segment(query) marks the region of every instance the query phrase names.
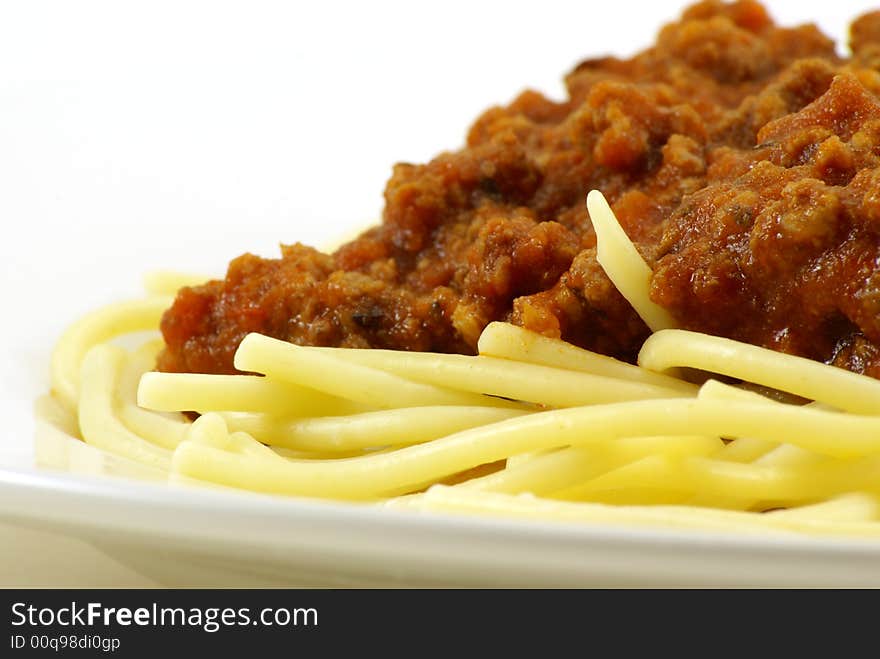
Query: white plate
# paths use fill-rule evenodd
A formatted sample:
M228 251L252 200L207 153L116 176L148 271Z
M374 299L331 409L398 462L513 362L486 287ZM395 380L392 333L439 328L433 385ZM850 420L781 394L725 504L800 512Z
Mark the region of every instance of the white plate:
M630 528L584 524L447 515L302 499L269 496L181 483L146 483L151 474L132 468L125 479L104 476L101 472L126 473L127 463L83 444L40 422L38 428L41 457L93 475L17 470L0 470L0 520L83 540L155 583L173 586L468 586L577 587L602 586L880 586L880 542L872 540L820 539L794 535L754 535Z
M0 519L82 539L144 576L160 584L176 586L532 586L561 587L606 586L880 586L880 546L877 542L647 530L428 514L259 495L130 482L111 478L86 478L65 474L0 470Z
M546 0L542 17L504 3L448 2L427 21L397 3L351 4L341 22L338 7L280 5L246 12L184 2L138 16L115 4L91 11L60 2L0 7L0 217L7 232L0 244L2 298L0 419L0 584L141 585L333 584L605 585L880 585L880 543L782 537L742 537L438 516L63 474L34 469L32 401L47 389L48 352L65 325L90 308L137 293L140 274L160 267L219 273L230 258L246 250L273 255L278 241L321 244L380 212L382 186L396 160L422 161L461 142L469 122L486 106L512 98L525 84L559 96L563 73L579 59L608 51L625 54L647 44L658 27L684 4L622 0L604 6L600 17L589 3L575 9L565 0ZM851 0L814 7L779 1L773 10L785 24L817 17L829 33L841 38L846 20L871 4L868 0ZM509 34L550 34L538 47L525 49ZM81 578L68 577L104 554L114 558ZM484 26L500 24L495 44Z

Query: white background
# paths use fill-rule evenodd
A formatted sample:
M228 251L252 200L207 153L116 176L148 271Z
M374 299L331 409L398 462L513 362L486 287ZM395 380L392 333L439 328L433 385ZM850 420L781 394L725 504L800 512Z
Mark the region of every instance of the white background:
M48 386L47 363L52 344L66 323L94 306L137 293L142 273L163 267L220 275L229 259L244 251L275 256L278 242L318 243L380 217L383 186L395 161L425 161L441 150L460 147L471 120L493 103L506 103L527 86L559 98L564 74L582 58L608 53L628 55L650 43L659 25L677 15L685 2L461 1L440 3L394 2L335 3L217 2L5 2L0 5L0 193L3 365L1 462L29 461L32 400ZM847 21L872 3L777 1L771 11L782 24L817 19L831 36L842 39Z

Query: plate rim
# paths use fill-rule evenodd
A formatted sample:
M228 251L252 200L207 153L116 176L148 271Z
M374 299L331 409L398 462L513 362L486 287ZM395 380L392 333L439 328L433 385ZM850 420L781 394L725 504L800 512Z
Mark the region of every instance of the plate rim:
M564 542L619 542L656 544L669 548L700 545L734 551L806 552L869 554L880 558L880 538L845 536L816 536L805 533L774 531L748 533L642 525L609 524L586 521L564 521L433 511L399 509L355 502L343 502L202 487L198 485L143 482L107 475L89 476L46 469L28 469L0 467L0 518L50 524L71 524L97 530L130 530L144 533L149 530L120 514L122 507L195 515L258 516L262 519L291 520L295 514L299 523L346 523L374 532L386 528L421 533L448 532L468 536L496 535L512 540L541 536ZM96 505L111 517L90 517L78 508L83 505ZM56 497L64 499L66 514L61 514L57 507L40 505ZM175 526L185 533L179 524L160 525L166 530ZM69 517L71 510L82 517ZM31 494L23 499L15 494Z

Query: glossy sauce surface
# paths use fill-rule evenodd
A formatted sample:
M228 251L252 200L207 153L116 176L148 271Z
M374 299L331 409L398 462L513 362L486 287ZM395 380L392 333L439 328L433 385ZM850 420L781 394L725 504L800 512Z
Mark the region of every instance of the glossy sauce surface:
M702 2L662 29L654 46L631 59L600 58L582 62L566 78L569 98L560 104L528 90L507 106L490 108L472 125L465 148L439 155L426 165L397 164L387 185L382 223L329 255L298 244L284 247L279 260L244 255L231 262L225 279L181 291L161 322L166 345L158 366L168 371L233 372L232 356L241 338L252 330L301 344L473 353L481 330L492 320L505 320L617 357L632 359L649 331L603 273L595 258L595 237L584 205L587 192L595 187L606 195L631 239L654 270L651 298L671 311L682 327L719 334L880 376L880 72L880 14L869 14L853 23L851 59L838 57L834 44L813 26L777 27L757 2Z

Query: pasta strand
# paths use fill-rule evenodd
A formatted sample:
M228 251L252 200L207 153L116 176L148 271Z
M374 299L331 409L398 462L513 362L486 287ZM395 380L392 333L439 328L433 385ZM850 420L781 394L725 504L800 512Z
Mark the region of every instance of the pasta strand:
M505 407L521 407L517 404L476 394L452 390L411 381L389 372L361 364L355 359L295 345L258 334L249 334L242 341L235 355L235 365L239 370L260 372L283 381L308 387L353 401L381 409L404 407L440 405L470 406L475 405L487 405ZM367 354L374 351L359 351Z
M312 417L287 420L264 414L224 414L229 429L243 431L270 445L305 451L345 452L388 445L403 446L428 442L467 429L522 415L526 411L494 407L430 406L375 411L345 416Z
M580 348L557 339L552 339L509 323L493 322L488 325L481 334L478 343L480 355L530 363L560 369L578 371L600 376L644 383L692 394L696 393L697 386L674 377L658 373L603 355Z
M483 393L514 400L525 401L549 407L571 407L640 399L682 397L694 395L696 389L687 385L672 387L644 381L635 381L486 356L442 355L401 351L328 349L294 347L296 352L309 352L326 356L339 354L347 362L374 369L383 369L400 377L445 388L477 394ZM286 349L278 346L276 356Z
M81 434L88 444L149 465L167 470L170 466L171 454L168 450L158 447L129 431L116 416L114 399L118 380L126 352L120 347L104 344L91 348L83 360L81 390L78 413Z
M654 334L646 340L639 354L638 363L642 367L659 372L675 367L690 367L763 385L827 404L839 409L861 414L872 415L880 414L880 381L818 362L723 338L682 330L664 330Z
M70 410L76 410L79 396L80 366L86 353L92 347L124 334L133 332L157 329L162 315L171 303L170 297L153 296L147 298L116 303L102 308L88 314L68 327L57 343L50 362L52 393Z
M653 273L624 231L601 192L592 189L587 196L587 206L597 239L597 260L617 289L623 295L653 332L677 326L674 319L667 310L653 302L649 297L650 281Z

